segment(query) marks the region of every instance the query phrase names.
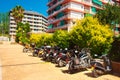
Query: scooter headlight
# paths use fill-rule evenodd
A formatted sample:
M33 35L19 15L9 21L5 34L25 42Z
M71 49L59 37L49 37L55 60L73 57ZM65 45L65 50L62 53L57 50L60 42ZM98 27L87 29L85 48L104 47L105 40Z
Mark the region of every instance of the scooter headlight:
M77 49L75 52L76 53L78 53Z

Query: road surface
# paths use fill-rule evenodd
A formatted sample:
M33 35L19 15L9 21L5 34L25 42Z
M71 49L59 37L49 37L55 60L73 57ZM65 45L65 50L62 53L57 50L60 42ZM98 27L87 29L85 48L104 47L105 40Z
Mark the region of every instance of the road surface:
M54 64L40 60L40 58L34 57L31 56L31 53L22 53L23 46L22 46L18 44L10 44L10 42L4 42L4 44L0 44L0 80L120 80L120 77L118 76L108 74L106 75L101 76L97 78L93 78L91 75L91 71L90 70L86 71L80 71L73 74L71 74L67 73L67 67L61 68L55 67L55 64Z

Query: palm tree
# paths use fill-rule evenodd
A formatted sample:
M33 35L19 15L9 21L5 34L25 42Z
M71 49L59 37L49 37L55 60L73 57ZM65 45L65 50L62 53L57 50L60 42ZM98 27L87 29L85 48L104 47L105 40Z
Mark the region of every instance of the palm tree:
M24 8L23 10L22 6L18 6L20 5L16 6L16 7L12 9L12 15L16 23L17 24L22 21L22 20L24 17Z
M17 28L16 32L16 38L15 38L18 43L19 41L20 36L18 35L17 34L20 34L20 28L23 26L19 26L19 23L23 21L22 20L24 17L24 9L22 8L23 7L18 5L14 8L13 8L11 12L12 16L13 17L15 22L16 22L17 26L16 30Z

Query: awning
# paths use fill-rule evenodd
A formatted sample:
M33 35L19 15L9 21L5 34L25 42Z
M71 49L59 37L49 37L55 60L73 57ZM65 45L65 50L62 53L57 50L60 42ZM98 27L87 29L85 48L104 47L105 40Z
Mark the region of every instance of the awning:
M51 23L48 27L48 29L51 29L53 26Z
M92 0L92 2L101 6L102 6L102 2L99 0Z

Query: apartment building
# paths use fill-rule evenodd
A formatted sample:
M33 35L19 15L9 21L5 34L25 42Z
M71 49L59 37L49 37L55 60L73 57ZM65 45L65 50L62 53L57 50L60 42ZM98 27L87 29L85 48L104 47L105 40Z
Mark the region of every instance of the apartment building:
M31 33L39 33L46 32L47 27L48 29L47 25L48 23L47 18L40 14L36 12L30 11L24 11L24 18L22 20L23 23L27 23L27 21L30 25ZM16 34L16 27L17 27L13 17L11 15L13 13L10 12L10 18L9 31L9 35L11 36L15 36Z
M49 7L47 11L48 13L48 28L47 32L51 33L55 31L57 29L67 30L69 31L71 30L74 23L76 19L81 19L85 17L86 16L94 15L97 11L97 10L102 9L102 5L103 5L109 2L110 3L111 3L112 5L113 1L107 0L100 0L102 1L98 0L48 0L47 6Z

